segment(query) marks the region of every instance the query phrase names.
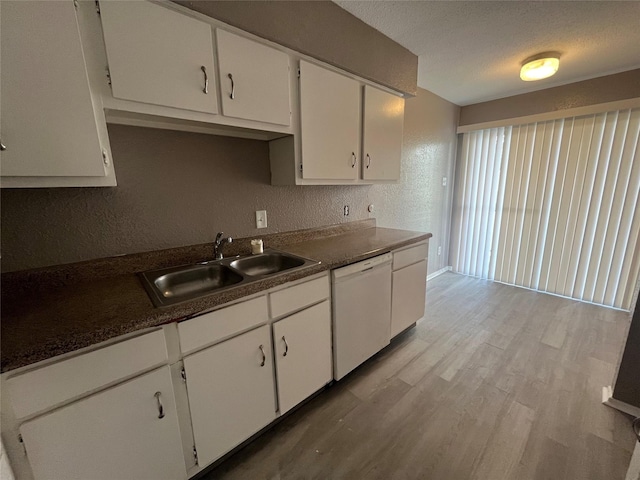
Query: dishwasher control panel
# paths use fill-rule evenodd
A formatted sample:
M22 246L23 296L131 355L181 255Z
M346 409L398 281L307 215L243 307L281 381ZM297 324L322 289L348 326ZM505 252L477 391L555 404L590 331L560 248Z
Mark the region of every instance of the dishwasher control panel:
M393 257L391 253L387 253L364 260L332 271L334 278L340 278L355 273L370 269L391 261Z

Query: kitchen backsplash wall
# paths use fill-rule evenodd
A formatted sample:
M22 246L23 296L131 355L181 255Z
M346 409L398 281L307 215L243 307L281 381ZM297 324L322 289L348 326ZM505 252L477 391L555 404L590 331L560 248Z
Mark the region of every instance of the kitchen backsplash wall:
M1 193L1 223L2 271L12 271L212 241L218 230L239 238L377 217L380 226L433 232L429 271L438 270L447 253L435 257L437 245L447 246L450 211L450 187L442 188L442 175L453 170L458 107L424 90L419 90L418 96L406 101L402 182L396 185L356 186L271 186L267 142L110 124L109 133L119 186L111 188L3 189ZM268 210L268 229L255 230L255 210ZM350 205L350 216L343 216L343 205ZM368 214L367 206L374 203L374 214Z

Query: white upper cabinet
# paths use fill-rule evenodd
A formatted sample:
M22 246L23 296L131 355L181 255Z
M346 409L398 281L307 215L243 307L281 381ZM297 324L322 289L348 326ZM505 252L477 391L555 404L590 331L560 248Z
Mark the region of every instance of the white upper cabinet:
M343 75L324 67L300 60L299 90L300 112L299 139L295 140L287 137L273 140L270 145L270 154L272 181L273 185L306 184L365 184L398 182L400 175L404 113L404 98L367 85L362 81Z
M302 178L307 179L338 180L357 180L359 176L360 130L360 82L327 69L304 61L300 61L300 93Z
M404 99L367 85L364 88L364 104L362 178L366 180L384 180L395 181L400 178L400 171L402 144L404 112Z
M289 77L290 79L289 57L286 53L220 29L216 29L222 105L222 113L226 116L290 126L291 120Z
M74 2L56 2L1 1L0 8L1 56L2 60L0 106L1 111L0 138L6 149L0 153L2 187L93 186L115 185L115 176L112 169L103 112L94 108L84 57Z
M102 24L113 94L115 98L214 114L218 112L216 93L212 32L211 25L156 4L140 1L100 1Z
M187 474L183 453L173 388L169 367L164 367L26 422L20 428L27 456L36 480L133 479L140 478L176 480L186 478Z

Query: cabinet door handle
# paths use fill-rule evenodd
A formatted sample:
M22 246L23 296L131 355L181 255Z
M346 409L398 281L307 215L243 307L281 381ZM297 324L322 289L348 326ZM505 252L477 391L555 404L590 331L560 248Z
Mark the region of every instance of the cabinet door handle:
M371 163L371 158L369 154L366 155L367 159L367 163L366 168L368 169L370 167Z
M3 144L1 140L0 141L0 151L4 151L6 150L6 146Z
M158 418L160 419L164 418L165 414L164 413L164 408L161 399L161 392L159 391L154 394L157 402L158 414Z
M352 163L351 167L354 168L355 168L356 162L356 156L354 152L352 152Z
M207 71L205 66L201 66L201 69L204 75L204 84L203 93L208 94L208 90L209 82Z
M227 75L231 82L231 89L230 98L233 99L235 98L235 86L232 74L230 73Z
M285 338L285 336L282 336L282 339L285 345L285 350L282 357L287 356L288 350L288 344Z
M260 345L259 348L262 354L262 360L260 366L263 367L265 366L266 359L266 355L264 350L263 345Z

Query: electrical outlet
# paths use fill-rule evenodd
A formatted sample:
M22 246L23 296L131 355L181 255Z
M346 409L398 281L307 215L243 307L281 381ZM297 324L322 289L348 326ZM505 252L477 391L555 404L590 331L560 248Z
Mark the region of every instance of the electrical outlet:
M438 256L441 255L442 251L442 247L440 246L438 246L437 250L437 254Z
M349 206L347 205L345 205L343 210L344 214L344 216L349 216Z
M258 210L260 211L256 211L255 215L256 221L256 228L260 229L262 228L266 228L267 226L267 211L265 210Z
M442 186L446 187L447 185L447 177L445 176L443 177L442 178Z

